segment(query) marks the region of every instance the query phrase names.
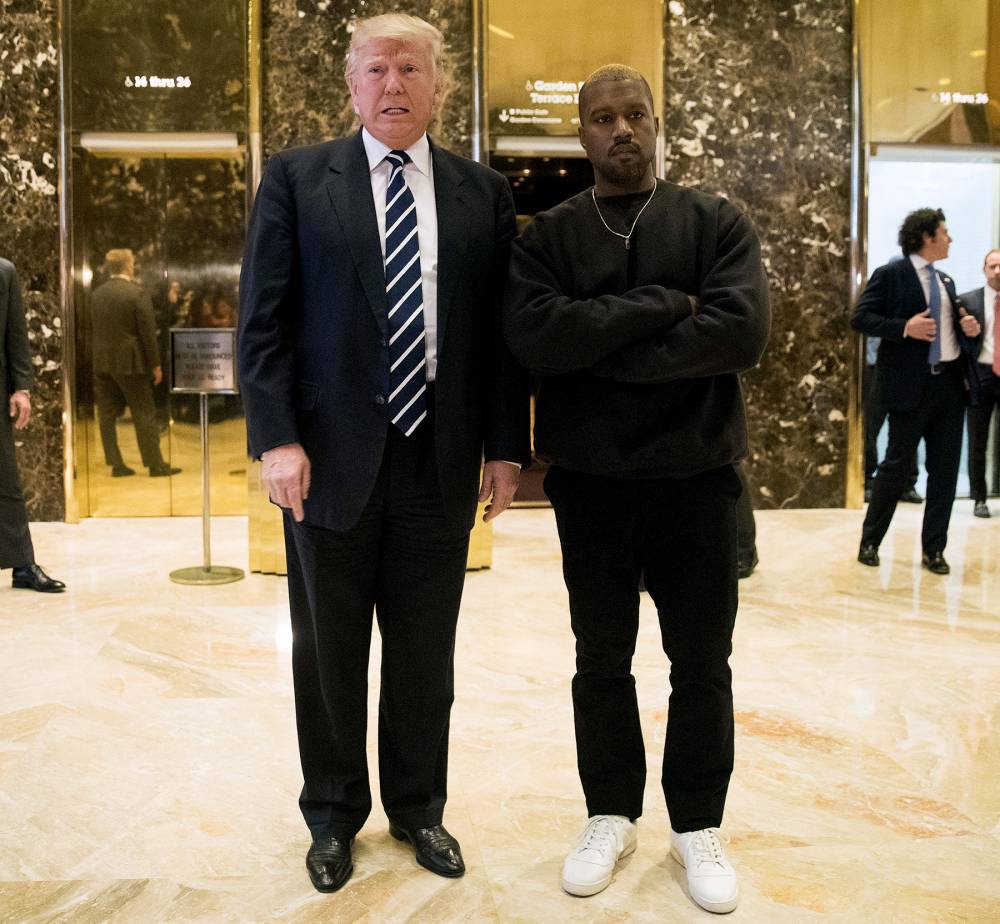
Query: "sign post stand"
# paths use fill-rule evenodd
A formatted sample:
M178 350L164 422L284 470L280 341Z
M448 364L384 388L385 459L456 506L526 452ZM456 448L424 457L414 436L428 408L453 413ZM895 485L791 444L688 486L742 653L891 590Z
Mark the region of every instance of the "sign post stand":
M211 585L235 582L245 577L242 569L211 564L210 452L208 394L237 394L235 375L235 328L175 328L170 330L171 340L171 393L199 393L202 460L202 476L203 564L174 570L168 576L176 583L188 585Z

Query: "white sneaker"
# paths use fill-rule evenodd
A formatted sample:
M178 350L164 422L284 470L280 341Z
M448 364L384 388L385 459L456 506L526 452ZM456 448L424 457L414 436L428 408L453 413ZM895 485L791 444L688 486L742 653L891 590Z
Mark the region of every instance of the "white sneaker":
M562 888L570 894L578 896L591 896L605 889L611 882L616 862L632 853L636 849L637 827L627 817L618 815L597 815L590 817L576 844L564 861L561 878Z
M721 914L731 912L736 908L739 896L738 882L735 870L726 858L716 829L708 829L683 833L671 832L671 856L686 869L690 895L697 904L708 911Z

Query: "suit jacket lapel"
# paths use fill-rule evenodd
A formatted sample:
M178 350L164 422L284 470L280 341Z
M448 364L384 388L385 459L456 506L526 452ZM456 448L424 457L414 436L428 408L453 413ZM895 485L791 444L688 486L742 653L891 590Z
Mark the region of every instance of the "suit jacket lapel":
M336 146L330 160L331 179L326 186L333 206L345 234L351 254L371 308L384 336L388 336L388 313L385 282L385 273L367 157L360 131L345 144Z
M928 307L922 284L915 268L908 256L902 258L905 264L903 268L904 274L904 284L906 288L904 301L906 317L910 317L924 311Z
M438 240L437 309L437 353L440 358L446 336L447 324L457 284L462 275L468 240L468 207L463 197L462 185L465 179L453 163L453 158L432 143L433 174L437 212Z

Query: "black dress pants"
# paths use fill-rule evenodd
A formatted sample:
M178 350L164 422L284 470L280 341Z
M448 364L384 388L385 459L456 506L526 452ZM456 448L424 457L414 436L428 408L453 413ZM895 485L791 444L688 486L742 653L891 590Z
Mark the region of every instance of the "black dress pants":
M18 475L15 453L13 422L5 406L0 413L0 568L19 567L34 564L34 552L30 536L26 506Z
M670 694L661 781L673 829L682 832L720 825L733 764L734 727L731 671L728 662L737 606L737 539L736 504L741 484L731 465L684 479L629 480L584 474L557 467L550 468L544 486L555 510L576 645L576 672L572 686L578 765L589 814L618 814L634 819L641 815L646 771L645 754L631 662L636 644L639 611L638 576L643 570L648 591L657 608L663 648L670 662Z
M405 827L423 827L441 823L446 796L449 719L453 696L453 659L456 627L464 581L470 532L447 521L442 506L433 441L433 420L430 416L409 439L390 425L383 463L371 497L357 524L347 531L335 531L295 522L287 511L284 516L293 643L293 675L299 746L304 782L299 805L313 836L353 837L364 824L372 805L366 754L368 666L374 608L382 641L378 752L381 799L389 819Z
M969 409L969 466L970 490L973 500L977 502L986 502L988 493L986 482L986 457L990 425L995 407L1000 407L1000 378L993 373L991 367L982 364L978 366L980 383L978 405Z
M123 374L97 373L95 377L95 393L100 431L106 464L110 466L123 466L124 462L118 443L116 421L127 404L130 409L143 465L150 468L164 467L165 463L160 450L158 425L152 387L152 380L148 374Z
M738 531L738 560L750 564L756 551L756 527L752 497L752 491L745 467L742 463L738 463L733 467L741 483L741 493L737 503L736 511Z
M865 487L870 487L878 466L877 449L878 436L885 422L889 410L879 397L875 369L869 366L866 370L864 385L864 465ZM919 475L917 448L915 448L910 463L908 490L915 488Z
M889 527L900 496L908 488L910 461L921 438L925 440L926 452L927 488L922 530L922 547L925 554L943 551L947 543L948 528L955 495L960 458L965 410L964 382L960 359L944 364L940 375L926 374L927 380L922 401L912 410L889 410L889 442L884 460L878 467L862 531L862 543L879 546Z

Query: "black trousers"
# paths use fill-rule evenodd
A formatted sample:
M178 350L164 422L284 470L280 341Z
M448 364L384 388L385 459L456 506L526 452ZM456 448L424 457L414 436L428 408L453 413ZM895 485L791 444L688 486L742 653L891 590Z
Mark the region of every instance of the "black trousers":
M910 461L921 438L925 441L928 480L922 530L922 546L925 553L941 552L946 547L948 529L955 494L961 451L963 424L965 412L964 383L960 359L943 365L941 374L932 376L929 370L923 400L917 408L907 411L889 410L889 436L885 459L878 467L862 531L862 543L879 546L889 527L900 496L909 486Z
M13 422L4 406L0 411L0 568L19 567L34 564L34 553L29 531L28 518L25 501L19 480L15 454Z
M375 489L357 525L343 533L295 522L287 511L284 516L293 640L293 674L299 748L304 780L299 806L313 836L351 837L363 826L372 806L366 755L368 665L374 608L382 641L378 739L378 759L382 803L389 818L407 828L440 824L447 795L447 766L450 711L453 699L453 659L456 627L465 575L470 532L447 521L442 508L433 440L433 420L430 416L409 439L390 425L385 455Z
M866 489L871 484L878 466L877 449L877 440L888 414L888 409L879 397L874 367L866 367L864 386L864 472ZM908 489L915 487L919 474L917 449L915 448L912 456L908 475L909 479Z
M974 501L985 502L988 494L986 482L986 457L990 424L995 406L1000 408L1000 378L993 373L991 367L980 363L979 368L980 387L978 405L969 409L968 419L969 435L969 467L970 491Z
M97 373L95 377L95 393L100 431L106 464L112 466L124 465L117 438L116 419L123 413L126 403L130 409L143 465L151 468L162 467L165 463L160 450L158 426L152 387L152 380L148 374L123 374Z
M737 503L736 511L738 531L738 554L739 560L749 563L752 559L756 549L756 527L753 506L751 485L743 463L738 463L733 467L741 483L741 493Z
M733 764L734 726L730 658L737 603L737 539L736 504L741 484L731 465L685 479L626 480L585 474L551 467L544 485L555 510L576 645L576 671L572 686L578 765L589 814L620 814L634 819L641 815L646 772L645 754L631 662L636 644L639 608L638 575L644 571L646 587L657 608L663 648L670 662L670 694L661 781L673 829L682 832L720 825Z

